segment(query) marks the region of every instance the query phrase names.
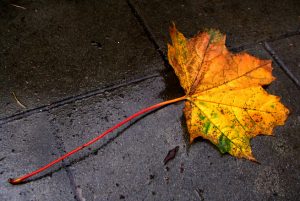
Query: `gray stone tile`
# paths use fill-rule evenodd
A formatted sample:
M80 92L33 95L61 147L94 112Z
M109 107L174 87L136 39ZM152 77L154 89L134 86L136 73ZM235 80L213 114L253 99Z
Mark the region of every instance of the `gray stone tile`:
M66 171L63 169L56 172L50 172L55 169L48 170L49 175L47 173L38 176L34 178L39 178L39 179L20 185L12 185L7 182L8 178L20 176L24 174L32 171L42 166L59 156L59 152L56 147L55 139L53 135L53 131L47 113L43 113L20 120L12 122L8 124L0 126L0 131L1 135L0 140L0 156L1 160L0 167L0 200L5 201L34 200L75 200Z
M9 1L1 2L0 9L0 87L0 118L20 112L25 110L17 104L10 92L15 92L18 99L29 109L43 105L91 90L122 82L150 74L164 68L162 61L149 40L131 12L125 1L34 1L26 0L17 3L27 8L25 10L9 5Z
M233 0L229 1L215 0L211 1L203 0L171 0L158 1L130 0L134 5L141 16L158 42L160 47L165 51L166 49L166 44L169 40L168 33L168 29L170 22L174 21L178 27L180 31L189 37L206 28L216 28L227 34L228 41L227 42L228 47L234 47L256 42L269 38L273 38L286 33L297 31L300 25L299 17L300 9L300 4L298 0L280 1L262 1L258 0L250 1L245 1Z
M123 198L127 200L200 200L194 191L198 189L204 200L295 200L299 195L299 156L298 146L299 142L298 132L299 128L299 97L294 94L299 92L292 81L288 79L279 67L275 66L274 73L277 79L266 89L271 93L282 97L282 101L291 110L291 114L285 126L275 128L275 137L258 137L252 140L254 154L261 164L257 164L244 160L238 160L228 155L222 156L209 142L198 140L188 149L185 141L187 133L182 112L183 103L171 105L154 112L120 129L81 153L67 160L73 173L75 181L83 197L87 200L117 200ZM159 77L133 86L126 87L52 110L51 113L56 120L57 131L64 142L65 150L70 150L95 137L96 133L104 131L124 118L140 109L161 101L166 90L172 90L175 96L179 96L181 92ZM163 160L169 150L177 146L181 146L175 159L167 164L167 169L163 164ZM270 57L260 46L248 51L265 59Z
M300 84L300 37L299 35L275 41L271 43L269 43L271 47L279 58L281 59L298 81Z

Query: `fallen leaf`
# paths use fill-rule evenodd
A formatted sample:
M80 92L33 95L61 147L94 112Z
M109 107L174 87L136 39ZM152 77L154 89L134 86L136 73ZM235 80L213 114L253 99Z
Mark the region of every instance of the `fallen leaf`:
M191 142L196 138L200 136L210 141L218 147L221 153L228 153L239 158L244 158L255 161L251 148L250 139L260 134L268 135L272 135L273 128L277 125L283 125L288 115L289 111L280 102L279 97L268 94L261 86L269 84L275 79L272 75L272 67L271 60L262 60L245 53L234 54L228 51L225 45L225 36L218 31L213 29L198 34L191 39L187 39L173 25L170 29L172 44L168 44L168 59L179 79L181 85L185 91L187 99L184 110L185 115Z

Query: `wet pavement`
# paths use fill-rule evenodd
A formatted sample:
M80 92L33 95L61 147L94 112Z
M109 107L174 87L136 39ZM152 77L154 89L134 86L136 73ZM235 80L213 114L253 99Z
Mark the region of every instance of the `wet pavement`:
M78 201L101 200L174 200L178 201L203 200L298 200L300 196L300 95L300 60L300 3L296 1L195 1L139 1L135 0L121 1L10 1L0 1L0 147L0 200L73 200ZM188 38L206 27L218 28L227 35L227 46L233 51L246 51L261 58L273 59L275 80L267 89L270 93L278 95L291 112L285 125L274 130L275 137L257 137L251 141L254 153L260 164L244 160L238 160L228 155L222 156L214 146L201 139L191 145L186 144L187 132L182 110L183 103L173 104L150 113L120 128L97 143L37 176L23 185L13 186L6 182L8 178L22 175L39 167L91 139L101 132L141 109L159 102L182 96L183 92L166 58L166 45L169 40L168 28L172 20ZM177 156L166 165L162 162L169 151L179 145ZM16 98L26 107L19 105Z

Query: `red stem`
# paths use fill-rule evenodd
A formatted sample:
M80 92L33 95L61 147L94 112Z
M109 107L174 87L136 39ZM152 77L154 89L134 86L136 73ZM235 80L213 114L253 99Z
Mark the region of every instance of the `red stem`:
M86 143L80 146L60 157L46 165L32 172L17 178L12 179L11 177L8 181L8 182L15 185L15 184L19 184L21 183L28 178L33 176L47 169L57 163L72 155L77 152L86 147L94 143L102 138L114 130L118 128L129 121L147 112L160 107L173 103L181 101L187 98L184 96L179 98L178 98L159 103L141 110L138 112L120 122L114 126L110 128L98 136Z

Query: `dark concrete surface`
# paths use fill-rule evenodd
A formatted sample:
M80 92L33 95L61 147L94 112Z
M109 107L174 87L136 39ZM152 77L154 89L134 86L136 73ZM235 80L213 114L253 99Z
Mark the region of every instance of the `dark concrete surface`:
M293 78L299 79L298 61L299 27L299 1L118 1L0 1L0 135L0 200L75 200L80 201L99 200L158 200L194 201L205 200L268 200L297 201L300 196L300 136L300 91ZM244 160L238 160L228 155L222 156L217 149L207 142L200 139L190 146L186 144L187 132L182 112L183 102L162 108L124 126L89 148L57 165L29 182L19 186L12 186L5 181L10 177L18 176L33 170L94 137L101 132L128 116L143 108L165 100L181 96L183 93L173 72L165 62L166 46L170 21L175 21L182 32L189 36L206 27L220 28L227 36L227 45L235 51L243 50L260 57L274 59L274 75L278 78L266 89L271 93L280 96L284 104L290 109L291 113L285 125L274 130L275 137L259 136L252 140L253 151L260 164ZM168 151L179 145L179 151L175 158L164 167L163 161ZM22 109L10 93L14 91L18 99L28 108ZM26 10L12 6L11 3L24 6Z
M0 78L1 90L0 95L3 99L0 109L0 118L14 114L23 110L16 103L11 93L14 92L21 102L30 109L54 102L64 98L95 89L123 82L153 73L163 68L162 61L136 20L125 1L96 1L19 1L20 5L25 6L26 10L14 7L6 3L1 3L0 12L0 43L1 71Z

